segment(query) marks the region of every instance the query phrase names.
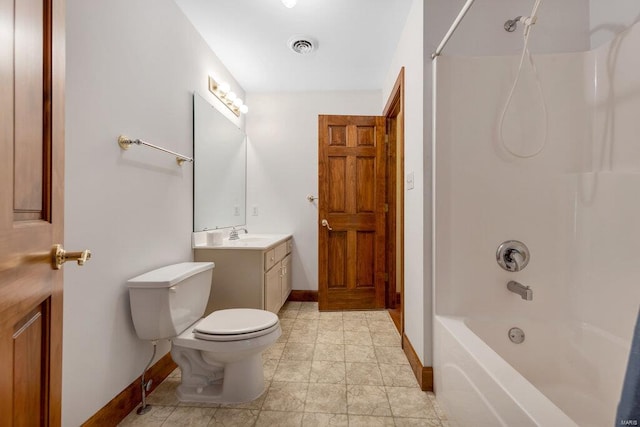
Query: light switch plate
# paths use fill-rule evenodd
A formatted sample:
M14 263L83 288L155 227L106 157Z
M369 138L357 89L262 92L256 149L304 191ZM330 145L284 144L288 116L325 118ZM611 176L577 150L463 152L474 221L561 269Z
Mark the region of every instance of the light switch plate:
M406 182L407 190L410 190L414 188L414 172L409 172L406 177Z

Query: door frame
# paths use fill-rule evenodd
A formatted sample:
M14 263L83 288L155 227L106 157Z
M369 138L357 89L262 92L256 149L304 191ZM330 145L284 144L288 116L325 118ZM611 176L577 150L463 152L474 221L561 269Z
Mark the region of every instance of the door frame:
M402 66L383 110L383 116L387 118L388 147L386 179L388 211L386 219L387 240L386 238L387 270L389 277L386 299L388 308L397 308L397 289L400 289L399 307L400 315L400 335L404 335L404 198L404 78L405 70ZM394 127L389 125L395 120L395 135L389 130Z

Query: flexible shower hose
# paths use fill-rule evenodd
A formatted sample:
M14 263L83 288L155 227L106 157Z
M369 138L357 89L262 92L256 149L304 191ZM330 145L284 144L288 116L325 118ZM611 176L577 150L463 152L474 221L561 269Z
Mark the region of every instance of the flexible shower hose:
M516 76L502 111L499 122L499 135L500 143L506 151L515 157L524 159L534 157L541 153L545 147L547 142L548 124L548 118L547 109L542 90L542 86L538 74L537 69L528 48L529 38L531 26L535 24L537 19L537 11L542 0L536 0L530 16L528 17L521 17L520 20L524 25L523 33L524 43L522 52ZM511 104L515 90L518 84L525 58L527 59L533 70L536 81L539 94L541 99L544 119L544 133L542 142L539 148L533 152L528 154L520 154L508 147L503 134L504 120L508 109Z

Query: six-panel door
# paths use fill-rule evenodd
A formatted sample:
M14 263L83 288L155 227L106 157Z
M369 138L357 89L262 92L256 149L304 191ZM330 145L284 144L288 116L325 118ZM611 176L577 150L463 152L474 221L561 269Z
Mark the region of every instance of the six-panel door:
M385 118L374 116L334 116L320 115L319 123L319 310L366 309L385 308L385 165L386 161L385 138Z

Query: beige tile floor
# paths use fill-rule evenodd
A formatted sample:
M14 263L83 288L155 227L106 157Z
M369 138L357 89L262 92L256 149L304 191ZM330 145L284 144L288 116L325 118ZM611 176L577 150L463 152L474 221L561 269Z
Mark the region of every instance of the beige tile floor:
M150 412L139 417L134 411L124 419L120 426L309 426L415 426L448 427L447 417L440 409L433 393L421 391L400 345L400 337L387 311L318 312L317 303L287 302L279 314L283 336L263 355L266 391L259 399L242 405L228 405L181 403L176 399L175 390L180 380L180 370L174 371L148 398L148 403L153 406Z

